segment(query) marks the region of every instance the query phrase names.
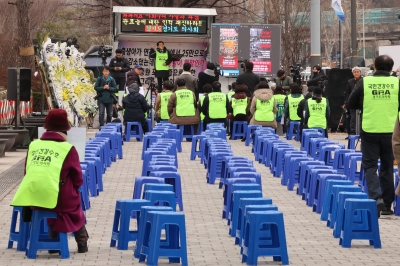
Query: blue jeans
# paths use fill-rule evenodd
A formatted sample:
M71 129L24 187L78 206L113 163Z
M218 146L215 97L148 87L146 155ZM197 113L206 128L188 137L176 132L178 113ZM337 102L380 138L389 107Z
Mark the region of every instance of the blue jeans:
M107 123L111 122L112 114L112 103L106 103L98 102L99 110L99 120L100 126L103 126L104 124L104 118L105 110L106 108L107 116Z

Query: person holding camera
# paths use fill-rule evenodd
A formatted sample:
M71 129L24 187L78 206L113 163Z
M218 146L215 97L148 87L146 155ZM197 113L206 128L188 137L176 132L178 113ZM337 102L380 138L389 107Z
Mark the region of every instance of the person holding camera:
M254 91L256 86L260 83L260 77L254 73L253 72L254 65L252 62L248 61L244 64L244 72L239 75L236 80L236 84L239 85L245 85L249 88L246 92L247 97L252 97Z
M322 68L318 65L317 65L313 67L313 74L312 78L308 81L307 82L307 86L319 86L319 81L322 81L321 76L325 75L324 74L324 72L322 72Z
M330 116L330 110L329 103L325 97L322 97L322 89L319 87L314 88L312 98L308 99L304 107L305 114L304 118L304 122L307 128L321 128L325 130L325 137L328 137L327 128L327 122Z
M157 48L153 45L150 50L149 54L149 58L154 59L155 77L157 78L158 88L157 86L158 94L162 92L162 82L168 80L170 75L169 72L169 63L167 62L170 58L170 54L166 47L165 48L164 43L163 41L159 41L158 43L157 41Z
M109 64L110 74L114 79L118 86L118 90L121 91L125 91L126 75L125 77L126 73L130 70L130 66L128 61L124 56L123 58L123 53L122 49L116 49L116 57L112 58Z
M219 77L215 75L215 64L210 62L208 62L207 65L207 69L203 72L199 72L198 77L198 91L196 94L197 99L199 99L199 93L205 94L204 93L203 89L205 84L209 84L211 85L214 81L218 81L219 79Z
M104 115L106 109L107 119L107 123L111 122L113 108L114 98L113 94L118 91L116 87L116 83L113 77L110 76L110 72L109 67L105 66L102 71L103 75L97 78L94 88L97 93L96 99L99 107L99 119L100 127L104 125Z
M285 71L283 70L279 70L277 73L277 77L279 77L275 79L276 86L282 86L286 93L287 92L290 90L290 84L294 82L293 81L291 77L286 75Z

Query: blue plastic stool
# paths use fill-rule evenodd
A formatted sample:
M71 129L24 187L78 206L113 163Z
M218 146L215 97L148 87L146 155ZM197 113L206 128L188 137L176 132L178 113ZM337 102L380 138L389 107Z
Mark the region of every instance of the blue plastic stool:
M230 177L232 172L230 169L231 167L235 167L246 168L246 167L253 168L253 161L241 159L239 160L230 160L230 161L226 163L223 158L222 162L221 171L221 176L219 184L219 188L221 189L225 183L228 177L229 179Z
M323 221L327 221L329 217L332 213L333 203L334 205L333 198L333 186L336 185L346 185L350 186L354 184L351 181L347 180L327 180L325 185L325 189L323 202L320 220Z
M309 140L309 144L308 151L309 156L316 160L319 158L320 148L320 144L326 142L331 142L328 138L322 137L315 137L317 138L312 138Z
M237 165L228 167L227 171L226 172L226 177L225 179L220 181L220 185L218 185L222 188L226 182L228 180L232 177L234 173L245 172L256 172L256 168L253 167L248 165L246 166L235 166Z
M244 215L244 212L247 205L271 205L272 203L272 199L268 198L241 198L239 201L239 205L237 219L236 223L231 222L230 226L229 231L230 236L235 237L235 244L239 244L240 235L241 233L242 223L244 223L243 219ZM236 229L232 227L236 225Z
M171 207L165 206L143 206L140 212L140 216L138 226L138 234L135 247L134 250L134 256L135 258L139 258L144 236L144 232L146 224L147 219L147 215L149 211L171 211L172 213L173 209ZM165 241L165 244L167 244L167 241ZM167 234L170 232L166 232Z
M241 138L246 138L247 126L247 121L234 121L232 130L231 135L232 140L235 140Z
M294 187L294 185L299 184L300 168L301 162L313 162L312 158L308 157L297 157L298 155L294 156L296 157L291 157L289 163L284 166L290 169L284 172L283 183L287 182L287 188L289 191L293 191Z
M294 148L284 148L278 147L280 148L276 148L274 153L276 157L273 157L273 161L271 165L271 173L272 173L274 177L276 177L280 178L282 174L284 165L284 156L287 154L299 155L303 155L305 157L307 156L305 152L301 152Z
M317 185L316 190L317 188L313 205L313 212L316 212L317 214L321 214L325 198L326 185L329 180L345 180L348 178L344 175L340 174L318 174L317 179Z
M150 172L157 171L162 171L173 172L177 172L177 170L176 166L160 165L152 165L147 168L147 171L146 176L149 176Z
M192 141L191 151L190 160L195 160L196 156L200 158L201 156L202 150L201 152L200 140L206 138L206 136L204 135L195 135L197 136L193 136ZM199 142L199 149L197 149L197 146Z
M343 220L345 211L344 206L345 208L345 201L350 198L355 199L368 199L368 195L366 193L360 192L340 192L338 198L337 218L334 226L333 233L334 238L339 238L340 236L341 230L343 226ZM364 230L368 229L368 225L362 222L364 221L363 216L367 216L368 214L365 210L363 211L358 211L352 215L356 216L360 216L358 218L358 220L357 217L353 217L353 230Z
M147 183L144 185L143 194L142 198L145 198L145 194L147 190L162 191L169 191L174 192L174 188L173 185L168 184L154 183Z
M142 177L135 177L134 189L133 194L133 199L140 199L142 195L142 188L145 184L149 183L164 184L165 179L164 178L152 177L144 176L140 176Z
M303 130L302 137L304 140L305 141L301 143L301 149L299 150L306 151L309 155L310 151L309 149L310 147L310 139L315 138L320 138L325 137L322 134L316 131L312 132L304 132Z
M267 152L260 155L264 157L261 158L261 161L264 161L266 166L271 169L272 163L273 162L274 150L279 147L284 148L292 148L294 147L290 144L286 142L281 141L277 141L273 139L272 140L264 141L268 148L263 150ZM260 162L260 156L258 161ZM259 143L262 145L263 142Z
M263 148L264 144L261 144L262 140L271 138L274 139L278 140L279 138L280 137L270 132L264 132L257 129L254 134L253 144L252 151L256 157L257 162L259 154L262 154L264 150Z
M140 122L126 122L125 131L125 141L129 142L131 138L135 138L139 141L142 141L143 137L143 131L142 126Z
M144 137L142 149L142 155L141 159L144 160L144 155L148 148L160 138L162 138L164 134L156 134L152 133L154 134L145 134Z
M300 150L303 151L307 151L308 147L309 147L309 143L307 142L306 144L306 138L310 133L313 134L318 134L314 136L317 137L324 137L320 135L316 129L303 129L302 132L301 143Z
M237 232L235 239L235 245L238 244L241 248L240 254L243 254L243 248L244 242L243 244L243 239L248 212L253 211L278 211L278 207L272 204L267 204L265 205L246 205L243 211L242 220L239 221ZM270 238L271 236L270 229L269 231L269 226L266 226L266 230L267 228L268 230L265 235L260 236L260 238L262 237L266 237ZM239 231L239 236L238 234Z
M158 171L154 171L150 173L150 176L153 176L164 179L166 184L172 185L174 188L175 195L176 199L176 203L178 204L180 212L184 210L183 204L182 193L181 177L179 172Z
M181 139L183 140L185 137L187 141L191 141L193 136L194 135L195 135L194 129L194 125L179 125L178 127L181 133Z
M29 233L29 227L30 223L28 222L24 222L22 218L22 207L16 207L14 206L13 208L9 235L8 248L12 248L14 242L17 242L17 251L26 251ZM16 229L18 218L19 215L19 228L17 233Z
M308 170L313 166L319 166L324 167L326 168L323 162L315 161L303 161L299 162L300 166L299 167L299 178L297 190L296 194L302 196L303 201L304 200L303 195L303 193L306 187L306 185Z
M259 128L261 128L261 126L257 125L247 125L247 129L246 136L245 146L249 146L252 140L252 138L253 132Z
M233 175L231 175L230 179L241 178L253 178L255 179L257 184L258 184L262 187L261 173L257 172L239 172L235 173L234 171ZM228 179L227 182L229 181Z
M118 155L118 158L121 159L123 158L122 141L123 141L122 138L121 134L117 132L102 132L100 131L96 133L96 137L103 137L110 138L111 140L111 144L112 146L111 151L112 157L113 155L112 161L116 162L116 155Z
M333 185L332 190L332 211L329 216L328 214L327 226L329 226L333 230L337 219L338 209L338 203L339 193L342 192L361 192L361 191L360 187L352 185Z
M39 236L41 231L40 229L42 220L48 218L57 218L57 213L53 212L44 211L38 210L32 210L31 224L30 228L29 239L27 244L26 253L27 258L32 259L36 259L38 250L59 250L62 259L69 259L70 255L68 247L68 240L67 233L62 232L58 232L58 238L52 239L43 239Z
M235 187L238 186L237 184L233 186L232 196L231 198L230 209L229 209L227 225L231 225L230 226L229 234L230 233L232 228L233 230L231 236L235 236L235 233L237 228L237 224L239 207L240 199L243 198L262 198L262 192L259 190L235 190ZM241 185L239 186L243 187L245 184Z
M360 153L346 153L344 157L344 175L348 176L348 179L354 182L359 182L361 179L361 170L357 172L357 162L361 163L362 159L362 154Z
M146 118L146 122L148 126L148 131L151 132L152 132L152 128L153 130L152 125L152 121L149 117L147 120Z
M286 139L291 141L294 136L296 141L300 141L300 122L298 121L290 121L289 128L286 133Z
M369 240L369 244L374 246L374 248L381 248L381 244L378 221L378 215L376 205L376 201L371 199L347 199L345 203L345 210L344 221L343 226L341 230L341 237L339 243L342 247L347 248L351 248L351 241L355 239L362 240ZM353 230L353 216L354 212L359 210L365 210L369 212L369 214L362 218L367 219L365 223L369 225L368 229L363 231L357 230Z
M343 149L345 145L337 144L326 143L328 142L321 144L321 151L319 155L319 159L320 161L324 161L326 165L333 166L334 164L334 157L332 156L337 149Z
M111 238L110 247L114 247L117 245L118 250L128 250L128 243L131 241L136 241L138 233L137 229L133 231L129 230L130 219L132 214L132 212L136 212L136 218L137 216L137 212L140 212L142 206L146 206L150 205L150 201L139 199L131 199L127 200L117 200L115 209L113 226L112 229L112 234Z
M334 155L333 168L337 170L339 174L340 173L343 174L344 172L344 156L346 153L355 152L355 150L347 149L336 149L334 153Z
M312 207L313 207L316 197L318 186L318 175L321 174L337 174L337 171L333 169L318 169L318 167L315 168L310 170L309 173L309 177L307 181L308 181L306 188L306 195L305 199L306 199L307 206Z
M223 203L222 218L224 218L228 221L228 225L230 225L230 219L231 207L233 199L233 192L238 191L252 191L256 190L258 191L261 187L261 185L260 185L245 178L248 181L241 181L243 182L238 181L228 180L223 192Z
M156 211L149 211L147 215L147 219L145 228L143 241L140 254L139 262L143 262L147 255L146 265L158 265L158 257L166 257L174 261L180 263L175 258L181 258L182 264L184 266L188 266L187 252L186 235L185 218L184 214L167 211L166 212ZM169 235L171 238L172 245L168 247L163 246L161 242L161 234L166 225L170 230Z
M224 156L233 156L233 155L232 151L228 151L220 152L211 152L208 161L208 165L209 165L206 178L208 184L214 184L217 177L221 177L222 160Z
M281 185L286 186L287 186L289 179L291 175L291 168L296 165L298 165L298 160L302 161L302 159L310 160L305 152L295 151L297 152L289 152L284 154L283 157L283 165L282 174Z
M145 199L149 201L150 201L150 205L153 206L158 202L160 206L163 202L165 207L166 205L164 204L169 204L166 206L172 207L175 212L176 210L176 206L175 193L170 191L161 191L147 190L145 194Z
M254 152L255 158L255 160L261 163L266 160L263 158L268 155L264 152L267 150L265 149L265 145L272 141L273 142L277 143L278 144L284 144L287 146L292 146L290 145L292 144L281 142L274 142L279 139L280 138L276 135L263 135L259 136L256 136L257 139ZM271 150L266 151L269 153L270 158L272 158L272 155Z
M258 256L273 256L275 261L281 261L283 265L288 265L289 263L287 248L283 213L278 211L251 211L247 213L244 239L242 259L242 263L245 262L249 265L257 265ZM260 241L259 236L264 224L268 224L271 234L272 245L260 245Z
M204 123L203 122L205 121L201 120L198 127L198 130L197 134L199 135L204 131L205 131L204 127Z
M350 149L355 149L355 146L357 142L360 138L360 136L358 135L350 135L348 139L348 144L347 148Z

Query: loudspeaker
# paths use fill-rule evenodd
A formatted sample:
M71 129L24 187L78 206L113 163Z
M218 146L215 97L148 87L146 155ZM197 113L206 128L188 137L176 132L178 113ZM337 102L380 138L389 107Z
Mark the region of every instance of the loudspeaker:
M20 101L28 101L30 100L31 92L31 69L29 68L20 68ZM16 101L17 97L17 68L8 68L7 92L7 100L11 100Z
M343 111L341 107L344 103L347 95L346 95L347 85L347 81L354 77L350 69L340 69L334 68L327 70L328 83L325 89L325 97L328 99L330 107L330 118L328 122L328 127L335 131L339 124ZM344 123L346 118L344 114L341 122Z

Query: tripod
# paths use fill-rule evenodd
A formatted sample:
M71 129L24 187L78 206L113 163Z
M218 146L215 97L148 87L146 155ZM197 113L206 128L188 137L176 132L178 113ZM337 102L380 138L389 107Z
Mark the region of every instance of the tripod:
M150 108L150 112L151 126L154 127L154 116L152 100L152 92L155 91L153 92L157 91L154 82L154 78L152 77L148 77L150 78L147 78L146 82L149 86L144 96L146 100L150 91L150 95L149 99L150 103L149 104Z

